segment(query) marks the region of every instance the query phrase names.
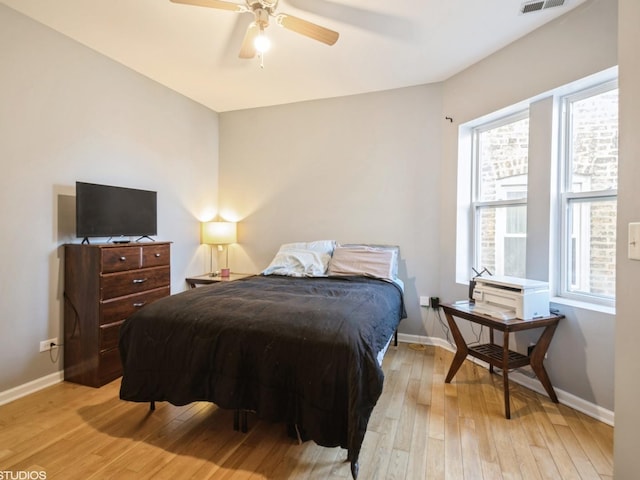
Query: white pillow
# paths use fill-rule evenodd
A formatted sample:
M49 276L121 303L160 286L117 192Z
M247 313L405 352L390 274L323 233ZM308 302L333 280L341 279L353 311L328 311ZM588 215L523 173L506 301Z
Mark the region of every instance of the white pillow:
M394 280L394 267L397 263L397 251L386 248L379 248L364 246L337 246L329 263L327 275L361 275L391 280Z
M327 254L331 255L333 252L336 245L336 240L321 240L319 241L290 243L281 245L279 252L283 251L294 250L309 250L320 253Z
M335 241L331 240L325 240L321 241L291 243L282 245L274 258L269 265L262 273L264 275L280 275L300 277L309 276L313 277L318 276L325 276L331 255L335 246Z

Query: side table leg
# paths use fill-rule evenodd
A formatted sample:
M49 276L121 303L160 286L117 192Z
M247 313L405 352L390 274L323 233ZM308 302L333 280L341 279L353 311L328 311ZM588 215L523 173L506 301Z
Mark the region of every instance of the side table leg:
M450 383L453 378L468 355L468 348L464 339L458 328L458 327L452 315L445 312L445 316L456 345L456 351L452 362L446 377L445 383Z
M504 330L503 339L503 353L502 364L503 386L504 393L505 415L507 419L511 419L510 408L509 383L508 382L509 356L509 332Z
M546 326L531 354L530 360L530 364L534 372L552 401L558 404L558 400L545 368L544 369L543 361L557 326L557 323Z
M489 343L493 345L495 344L494 339L494 330L491 326L489 329L490 335L490 339ZM493 363L490 363L489 366L489 371L492 375L494 372L494 367Z

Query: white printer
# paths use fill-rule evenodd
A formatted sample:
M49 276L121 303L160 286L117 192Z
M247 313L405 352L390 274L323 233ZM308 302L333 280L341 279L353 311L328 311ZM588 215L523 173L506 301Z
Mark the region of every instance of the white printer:
M516 318L527 320L549 316L549 287L547 282L539 281L507 276L475 277L476 284L473 293L473 298L475 302L474 310L481 313L505 319Z

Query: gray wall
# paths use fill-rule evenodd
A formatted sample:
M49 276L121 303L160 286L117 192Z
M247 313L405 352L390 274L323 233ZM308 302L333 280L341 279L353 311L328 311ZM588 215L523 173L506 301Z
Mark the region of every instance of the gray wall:
M345 242L379 242L400 244L403 264L400 273L405 282L409 318L399 326L402 333L445 338L445 334L434 316L428 318L418 305L419 295L437 295L447 301L466 297L466 285L456 281L456 225L458 125L613 66L617 65L617 4L609 0L593 0L514 43L441 84L342 98L226 113L220 115L220 202L240 221L239 244L230 249L233 270L259 271L267 265L281 242L330 238ZM548 369L554 385L571 395L613 411L614 335L615 316L603 312L563 305L567 318L559 328L549 353ZM520 346L526 350L529 339L525 339ZM445 120L445 116L453 117L454 124Z
M0 5L0 56L4 65L0 81L0 159L4 175L0 178L2 267L0 291L0 392L57 371L62 365L37 352L38 341L61 334L61 244L75 240L69 211L75 179L157 189L160 193L160 238L173 240L172 290L184 289L183 276L208 270L208 250L198 244L198 221L216 214L218 174L220 179L221 213L240 221L239 244L232 247L230 263L235 270L255 271L264 268L281 242L329 237L344 241L399 243L403 251L401 274L406 283L410 318L400 328L405 333L444 336L437 324L425 322L417 305L417 295L440 295L443 299L464 297L467 287L455 281L455 219L457 129L442 118L447 114L460 123L616 64L617 1L594 0L442 84L322 101L227 113L219 116ZM638 397L638 324L633 301L640 264L626 260L626 223L638 220L640 206L634 182L640 175L636 154L640 142L632 127L640 122L637 89L640 79L637 50L640 41L637 25L640 15L637 0L620 0L621 129L617 317L579 309L566 309L569 320L554 340L558 346L571 345L562 361L550 366L552 378L563 390L612 409L613 337L616 322L616 479L632 478L640 467L634 451L640 419L634 408ZM218 137L221 162L218 172Z
M255 272L266 267L281 243L319 239L333 239L344 242L391 243L400 245L402 260L399 273L404 281L409 318L401 326L404 333L424 334L417 296L437 293L439 260L440 185L441 85L429 85L391 91L257 109L222 113L220 117L220 192L221 210L234 209L233 216L240 221L238 244L231 247L230 263L233 270Z
M158 190L158 239L172 240L172 290L185 289L184 274L202 273L208 264L208 250L199 244L199 218L215 213L217 198L218 115L0 4L0 166L0 265L0 401L2 392L55 373L62 369L62 355L52 362L48 353L39 353L39 341L61 336L63 243L75 242L75 180Z
M640 222L640 196L637 191L640 180L640 137L637 131L640 124L640 56L637 51L640 44L640 3L636 0L618 0L619 7L620 129L620 146L618 208L616 354L615 393L616 423L614 442L614 472L616 480L630 480L638 478L640 470L640 458L638 454L638 433L640 429L640 416L638 406L640 395L640 315L638 311L638 288L640 276L640 262L627 259L628 222Z
M526 36L444 82L443 113L454 118L456 122L444 129L441 175L443 190L440 232L441 237L440 292L444 298L463 298L467 289L456 276L456 219L458 139L458 125L532 98L537 98L545 92L617 65L617 2L610 0L592 0ZM608 410L614 409L613 393L615 316L603 309L592 310L566 303L556 305L566 317L559 326L548 354L547 369L555 387ZM549 191L549 177L536 170L535 161L551 165L549 148L545 153L537 146L532 152L529 190L532 203L540 200L540 193ZM538 236L538 242L528 240L527 248L540 248L539 263L545 265L549 247L542 242L540 236L548 237L548 205L543 225L532 225L532 218L528 218L528 231ZM537 115L548 101L542 100L530 111ZM530 337L525 335L517 349L525 351ZM531 211L532 217L545 208L537 203ZM544 276L544 272L529 272L532 266L528 264L528 275Z

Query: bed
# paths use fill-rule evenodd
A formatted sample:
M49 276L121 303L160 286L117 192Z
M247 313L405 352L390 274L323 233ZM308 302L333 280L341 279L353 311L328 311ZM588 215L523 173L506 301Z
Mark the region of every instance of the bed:
M392 279L372 276L359 263L355 274L348 262L340 264L339 246L332 248L328 258L312 252L310 256L320 261L316 274L308 275L309 261L298 262L288 274L274 274L273 264L286 265L291 259L277 258L284 246L263 274L198 288L161 299L143 308L122 324L119 343L123 367L120 399L139 402L167 401L175 405L184 405L196 401L211 401L221 408L255 412L260 419L286 423L298 436L328 447L340 446L347 449L353 477L357 478L359 454L371 413L382 391L384 376L381 367L381 358L405 313L401 283ZM387 276L392 278L398 254Z

